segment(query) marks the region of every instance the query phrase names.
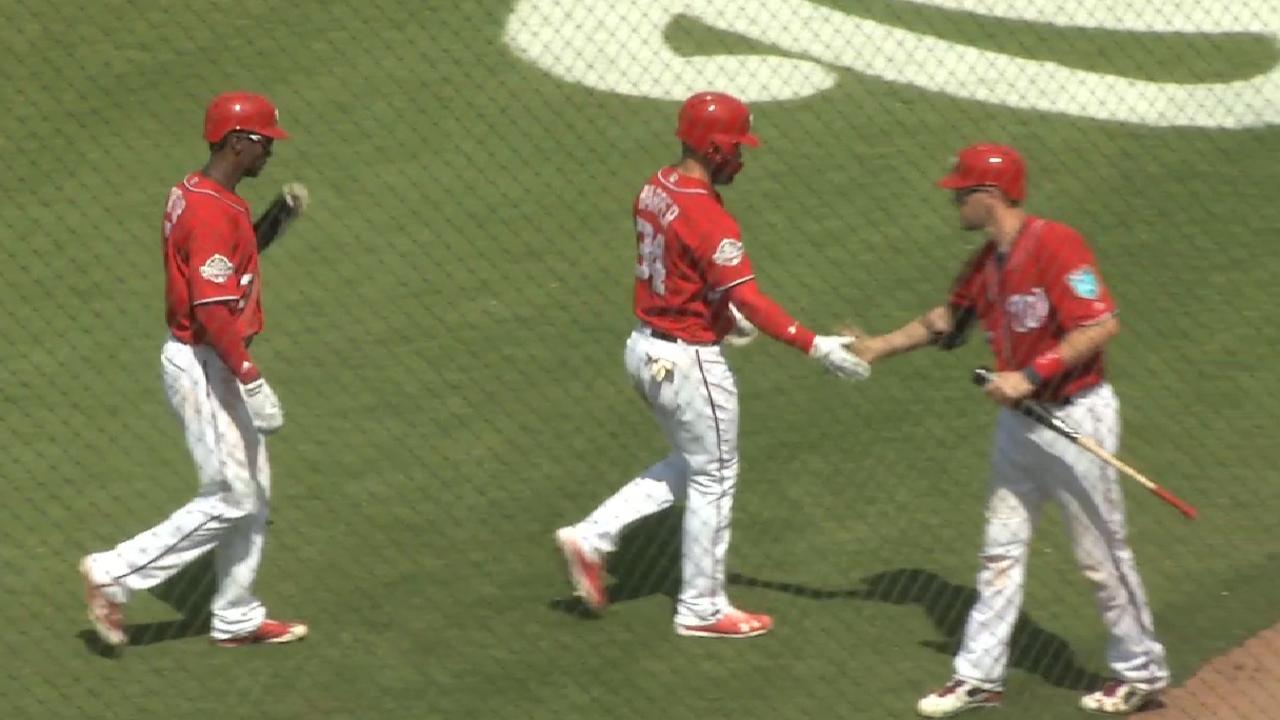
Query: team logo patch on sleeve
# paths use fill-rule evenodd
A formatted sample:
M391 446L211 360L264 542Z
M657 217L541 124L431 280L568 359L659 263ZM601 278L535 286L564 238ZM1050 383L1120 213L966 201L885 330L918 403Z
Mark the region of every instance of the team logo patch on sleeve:
M730 238L726 238L721 240L714 253L712 259L716 264L724 266L737 266L741 261L745 252L741 241Z
M1101 283L1094 270L1088 266L1082 266L1069 273L1066 280L1075 295L1088 300L1095 300L1099 298L1101 293Z
M214 283L223 283L234 274L234 265L225 257L219 254L215 254L208 258L199 268L199 273L204 279Z

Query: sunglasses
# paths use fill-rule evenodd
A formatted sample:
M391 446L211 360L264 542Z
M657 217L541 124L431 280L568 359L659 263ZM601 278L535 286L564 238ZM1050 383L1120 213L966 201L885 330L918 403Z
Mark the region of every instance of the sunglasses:
M983 185L958 189L953 192L953 200L956 205L963 205L968 198L972 195L983 192L990 192L994 190L994 186Z
M275 139L257 133L246 131L236 131L236 134L264 147L264 149L271 150Z

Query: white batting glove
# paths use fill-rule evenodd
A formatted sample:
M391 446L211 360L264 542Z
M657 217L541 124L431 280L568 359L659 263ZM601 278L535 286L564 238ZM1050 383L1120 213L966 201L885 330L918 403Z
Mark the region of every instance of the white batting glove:
M295 212L299 216L303 214L309 203L309 191L302 183L296 182L290 182L282 186L281 192L289 205Z
M262 434L270 434L280 429L284 423L284 412L276 394L262 377L240 387L255 428Z
M809 352L810 356L821 362L827 370L841 379L852 380L864 380L870 377L871 368L865 361L851 353L847 348L854 343L855 338L851 336L831 335L820 335L815 337Z
M735 328L724 337L724 343L737 347L744 346L755 340L759 333L758 328L745 317L731 302L728 308L735 321Z

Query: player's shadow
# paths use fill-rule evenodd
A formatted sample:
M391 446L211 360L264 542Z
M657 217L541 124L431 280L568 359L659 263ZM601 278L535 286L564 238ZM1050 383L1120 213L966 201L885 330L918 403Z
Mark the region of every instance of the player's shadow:
M683 508L676 507L642 519L624 533L620 540L618 549L608 556L607 571L615 580L608 586L607 595L611 605L655 595L664 595L674 601L680 585L680 547ZM585 619L596 617L577 597L557 597L548 604L552 609L568 613Z
M216 583L211 552L189 565L167 581L149 591L153 596L167 604L181 616L174 620L136 624L126 624L128 647L144 646L166 641L207 634L209 629L210 617L209 607ZM118 656L119 651L102 643L93 629L86 629L77 633L77 637L82 641L89 652L108 658Z
M921 605L943 639L921 641L921 645L952 656L959 648L968 612L978 596L974 588L950 582L934 572L917 568L899 568L864 577L860 588L839 590L823 590L798 584L763 580L736 573L730 575L729 582L736 585L768 589L817 600L848 599L881 602L897 605ZM1097 689L1106 679L1081 665L1074 650L1066 640L1043 627L1023 612L1017 621L1011 642L1010 665L1039 676L1054 686L1074 690Z

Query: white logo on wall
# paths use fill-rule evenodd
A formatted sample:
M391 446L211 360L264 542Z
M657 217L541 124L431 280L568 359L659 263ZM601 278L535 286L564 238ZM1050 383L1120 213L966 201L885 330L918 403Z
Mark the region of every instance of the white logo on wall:
M1150 81L1095 72L973 47L862 18L805 0L753 0L747 12L741 0L518 0L506 24L504 39L516 55L556 77L602 91L677 101L710 86L752 101L787 100L811 96L833 88L845 70L956 97L1022 109L1154 126L1237 128L1280 124L1280 62L1262 74L1225 81L1189 84ZM982 16L1062 27L1147 33L1254 34L1280 42L1280 3L1273 0L1074 0L1017 0L911 0L916 4ZM680 15L811 60L777 55L678 55L666 42L665 29Z

